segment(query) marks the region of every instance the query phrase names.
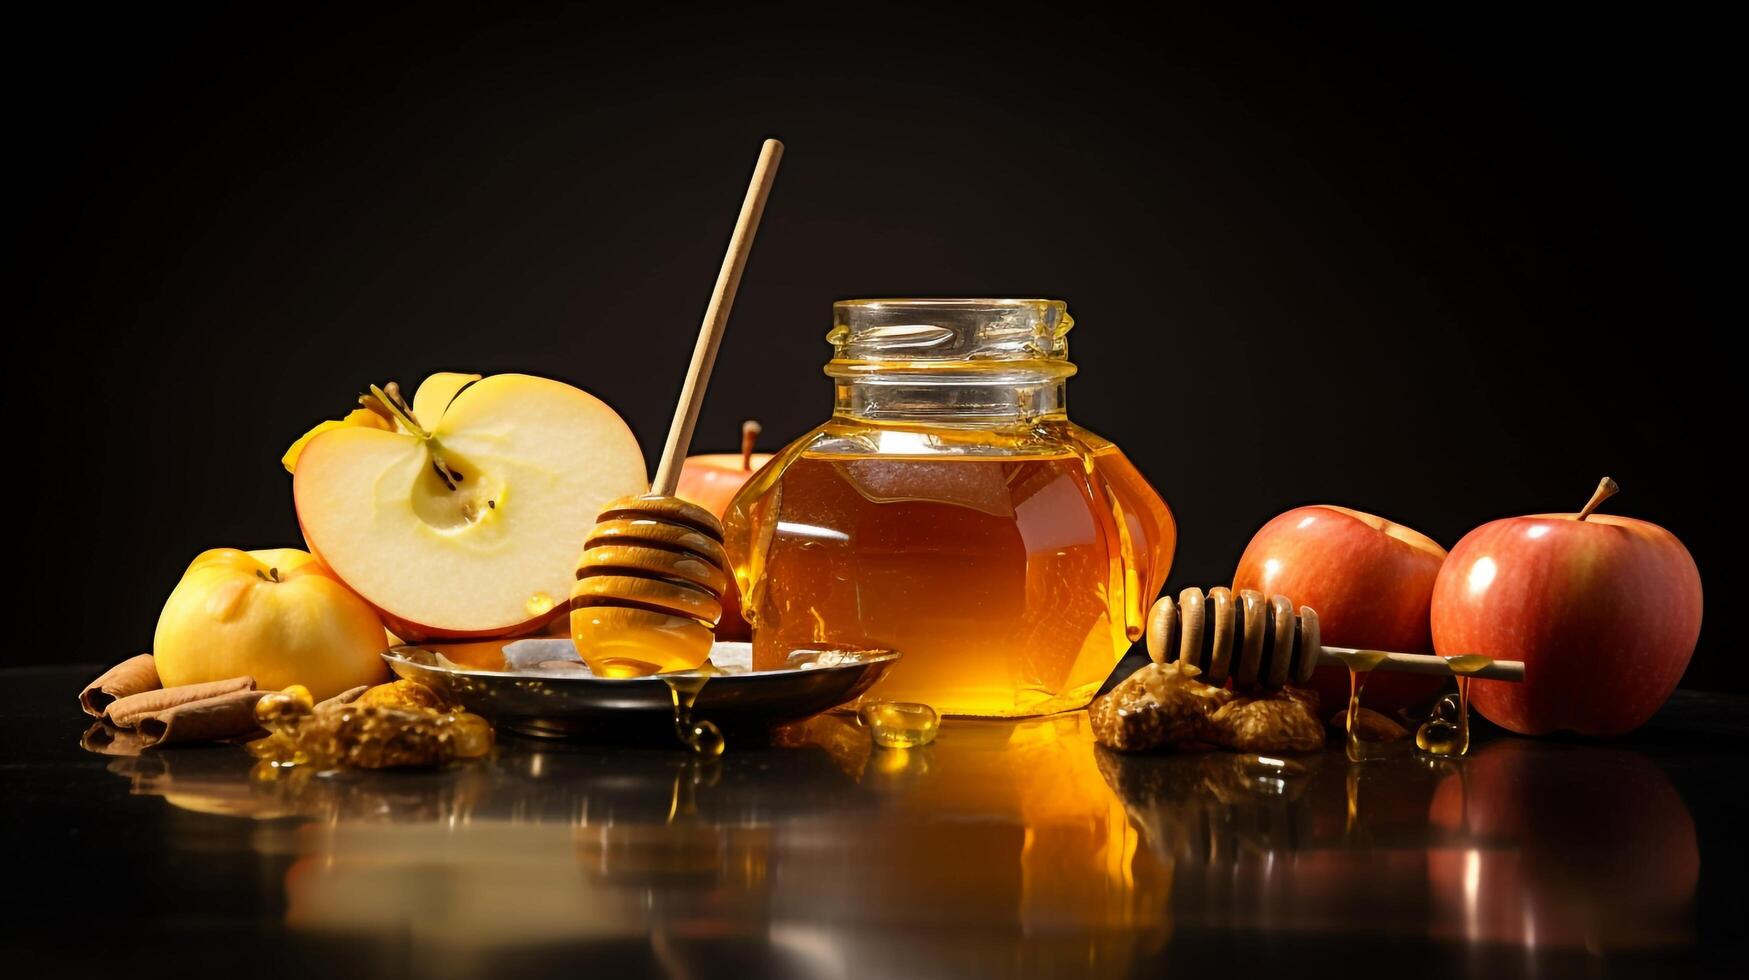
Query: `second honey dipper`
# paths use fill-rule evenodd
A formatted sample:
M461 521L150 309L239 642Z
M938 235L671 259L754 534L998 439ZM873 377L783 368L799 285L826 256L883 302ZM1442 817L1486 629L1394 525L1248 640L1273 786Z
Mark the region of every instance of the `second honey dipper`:
M709 656L729 574L721 526L714 514L674 496L723 333L784 148L778 140L766 140L759 157L704 318L677 408L650 494L613 501L603 510L582 554L572 595L571 636L583 660L600 676L621 677L697 669Z
M1317 615L1310 607L1296 607L1283 595L1266 596L1254 590L1233 591L1219 587L1204 591L1193 588L1157 600L1148 616L1146 637L1149 656L1157 663L1182 661L1200 668L1209 684L1220 686L1231 680L1236 688L1305 685L1318 665L1351 666L1363 662L1363 669L1450 675L1460 673L1483 679L1515 681L1523 679L1524 664L1517 661L1491 661L1471 671L1457 658L1322 646Z

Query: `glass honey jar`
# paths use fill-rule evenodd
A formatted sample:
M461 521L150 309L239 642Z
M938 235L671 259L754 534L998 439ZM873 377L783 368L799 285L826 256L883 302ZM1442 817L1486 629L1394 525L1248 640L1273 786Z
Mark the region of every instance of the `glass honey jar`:
M832 418L787 446L742 488L724 516L726 542L753 637L755 670L779 668L794 649L838 645L894 648L904 654L872 692L877 697L928 703L945 715L1027 716L1084 707L1144 628L1146 609L1165 581L1175 549L1176 527L1167 505L1115 445L1069 421L1064 408L1065 382L1077 369L1068 361L1066 335L1073 322L1063 301L1023 299L894 299L837 302L829 340L836 353L825 369L835 388Z

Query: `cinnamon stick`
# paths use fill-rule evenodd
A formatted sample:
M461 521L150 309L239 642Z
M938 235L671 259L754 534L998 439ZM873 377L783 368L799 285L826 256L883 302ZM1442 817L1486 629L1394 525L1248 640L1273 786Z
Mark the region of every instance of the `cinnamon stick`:
M256 702L268 692L252 690L253 682L250 678L251 689L235 690L221 695L173 705L163 709L141 714L136 718L135 727L142 743L147 747L227 739L252 734L260 729L255 716Z
M252 677L245 676L219 681L152 690L120 698L109 704L103 714L103 718L118 727L133 728L142 716L165 711L174 707L238 692L253 691L256 683Z
M84 712L94 717L103 717L105 711L116 700L161 688L153 656L148 653L135 656L112 667L90 683L80 692L79 701Z

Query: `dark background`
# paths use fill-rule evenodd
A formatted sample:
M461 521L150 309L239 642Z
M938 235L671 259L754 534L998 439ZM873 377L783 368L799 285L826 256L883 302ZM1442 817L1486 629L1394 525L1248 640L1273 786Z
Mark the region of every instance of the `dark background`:
M707 402L697 448L730 448L743 416L765 420L768 449L826 418L829 303L850 296L1033 295L1067 298L1075 317L1071 416L1122 445L1176 510L1183 533L1172 588L1225 582L1251 531L1290 505L1328 500L1377 511L1450 543L1495 516L1578 508L1605 472L1626 488L1606 509L1662 522L1688 543L1718 604L1729 547L1728 416L1716 407L1741 384L1721 342L1728 221L1725 134L1739 125L1726 80L1723 26L1668 16L1648 23L1459 8L1439 14L1338 15L1247 7L1143 23L1091 8L1070 14L1016 4L985 10L881 4L687 7L621 5L446 13L253 7L249 12L70 12L9 26L13 427L28 455L7 467L32 559L11 569L26 580L33 628L0 662L113 661L148 646L158 607L190 558L205 547L297 544L281 451L311 423L344 413L363 385L442 369L546 373L587 387L621 411L654 455L760 138L779 135L789 148ZM1749 677L1713 616L1685 684L1740 691Z

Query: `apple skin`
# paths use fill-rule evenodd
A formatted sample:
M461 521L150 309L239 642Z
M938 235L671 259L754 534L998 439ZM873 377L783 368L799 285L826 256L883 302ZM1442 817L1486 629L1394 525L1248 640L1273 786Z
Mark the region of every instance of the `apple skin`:
M1432 605L1433 640L1440 655L1474 654L1525 662L1522 682L1473 681L1470 701L1488 720L1520 734L1537 735L1563 730L1594 736L1619 735L1641 726L1667 700L1685 671L1699 636L1703 605L1700 575L1691 555L1675 536L1655 523L1596 513L1581 521L1570 513L1499 519L1471 531L1453 549L1435 587Z
M676 496L710 510L720 519L741 487L772 458L772 454L754 453L747 459L751 466L744 466L742 455L725 453L689 456L684 462L677 484ZM741 612L739 594L735 579L731 576L723 598L723 613L715 631L717 639L727 641L746 641L751 639L751 631Z
M396 645L442 642L464 642L521 638L538 635L569 635L568 622L571 604L568 599L559 602L546 612L536 617L506 628L469 631L431 627L407 620L353 593L371 609ZM330 576L334 574L322 561L320 552L308 543L310 536L300 523L300 529L312 557Z
M159 676L166 687L251 676L263 690L279 690L296 683L306 686L318 701L353 687L385 681L388 673L381 656L387 646L382 623L373 609L306 552L289 548L248 552L221 547L197 555L169 597L156 625L153 651Z
M1322 641L1329 645L1414 653L1433 650L1428 611L1435 582L1447 552L1425 534L1373 515L1332 504L1296 507L1270 520L1256 533L1240 558L1232 588L1286 595L1296 606L1308 606L1317 611ZM1443 683L1443 678L1379 671L1367 679L1363 699L1367 706L1388 714L1430 698ZM1349 692L1348 675L1342 668L1324 666L1316 670L1311 684L1325 706L1345 706Z
M732 499L745 483L773 457L770 453L753 453L749 459L750 467L743 468L743 457L738 452L689 456L684 462L677 484L676 496L699 505L721 517Z

